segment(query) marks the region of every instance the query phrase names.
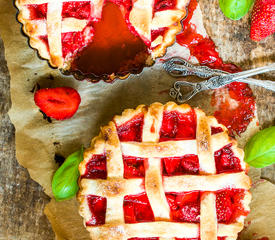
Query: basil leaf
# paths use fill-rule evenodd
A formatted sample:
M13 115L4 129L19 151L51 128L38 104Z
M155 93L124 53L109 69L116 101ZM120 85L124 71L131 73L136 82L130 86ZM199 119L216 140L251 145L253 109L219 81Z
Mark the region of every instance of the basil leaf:
M78 168L79 164L83 159L83 146L80 150L74 153L67 157L65 161L61 166L55 173L52 180L52 191L56 200L59 201L65 200L71 198L76 195L79 189L78 183L78 179L80 175L79 172Z
M248 142L245 147L245 156L244 160L250 165L256 168L261 168L272 164L275 163L275 126L273 126L265 129L259 132L252 137Z
M219 0L219 4L221 9L225 16L233 20L238 20L240 19L248 12L252 5L254 1L255 0Z

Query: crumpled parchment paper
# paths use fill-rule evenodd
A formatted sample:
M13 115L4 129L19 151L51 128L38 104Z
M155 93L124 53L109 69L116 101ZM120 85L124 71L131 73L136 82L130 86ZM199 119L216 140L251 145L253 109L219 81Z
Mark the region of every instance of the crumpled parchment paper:
M66 156L78 149L83 145L87 147L91 139L98 134L100 126L105 125L115 114L119 114L126 108L134 108L140 104L150 104L156 101L164 103L171 100L168 94L170 88L175 80L166 74L159 63L150 68L146 68L140 75L131 76L127 79L109 84L102 82L94 84L85 81L81 82L75 80L70 76L64 76L58 70L50 68L46 61L39 59L36 52L28 46L26 37L21 34L21 26L16 20L16 10L11 1L0 0L0 33L5 45L5 52L11 79L11 96L12 106L9 115L16 129L16 155L19 163L29 170L30 176L42 186L47 194L52 197L51 186L51 179L58 166L54 159L55 154ZM254 185L252 189L253 199L251 206L252 210L248 218L246 230L241 234L241 239L256 239L262 236L268 236L270 240L275 239L275 207L274 200L275 186L263 180L259 180L260 172L254 169L251 173L253 177ZM38 83L41 88L63 86L70 86L79 91L82 101L78 111L73 118L65 121L55 121L49 122L43 118L33 100L33 92ZM62 240L89 239L88 233L83 226L82 220L78 213L78 204L75 199L59 202L52 199L45 209L46 214L51 223L57 239ZM188 104L199 107L211 114L210 98L211 90L197 95ZM176 44L168 50L166 57L177 55L183 56L195 62L197 60L189 56L189 50ZM201 12L198 8L192 20L202 34L206 35L202 22ZM254 122L240 142L244 143L246 139L258 129Z

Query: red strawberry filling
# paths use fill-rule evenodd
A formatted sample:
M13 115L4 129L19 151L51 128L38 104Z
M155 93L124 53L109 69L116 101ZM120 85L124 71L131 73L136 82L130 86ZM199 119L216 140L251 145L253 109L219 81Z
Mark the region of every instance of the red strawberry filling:
M87 28L80 32L74 32L62 33L62 49L63 57L65 57L70 54L75 54L73 53L77 50L75 49L79 49L85 46L87 41L85 38L86 38L83 33L85 30L86 34L89 32L89 36L92 38L94 34L93 29L91 28Z
M71 17L79 19L87 19L90 17L91 9L91 5L89 1L80 1L78 2L65 2L63 3L62 12L62 17L65 18ZM47 13L47 3L43 3L45 4L36 4L28 5L28 8L30 12L30 16L29 19L33 20L40 19L46 19Z
M230 97L239 103L237 108L232 109L230 102L223 96L219 97L219 91L215 91L212 97L212 105L217 107L217 103L221 102L214 114L218 121L228 128L230 135L238 134L239 135L246 130L248 125L255 116L255 100L251 90L247 84L241 83L232 83L224 87L229 90ZM206 65L212 68L219 69L233 73L242 70L233 64L228 64L224 63L215 48L216 48L215 44L209 37L204 37L198 33L197 34L196 28L190 21L196 8L198 3L197 0L191 0L188 6L188 14L186 19L182 21L183 31L177 35L177 42L181 45L188 47L192 56L195 56L201 65Z
M143 114L139 114L141 115L136 116L130 120L125 123L121 125L117 126L117 131L120 141L132 141L141 142L142 138L142 134L143 124L144 117Z
M227 145L221 149L215 152L214 156L215 158L217 173L230 172L238 172L242 170L242 167L241 167L239 158L235 157L233 152L231 148L232 144L229 144Z
M168 28L162 27L164 28L160 28L156 30L152 30L151 33L151 39L152 43L158 36L163 36L165 32L167 29Z
M218 133L223 132L223 129L220 127L211 127L211 135L217 134Z
M80 50L72 63L72 71L79 71L85 75L92 75L96 77L104 76L112 73L124 75L130 70L132 72L137 72L142 69L149 55L147 47L141 38L137 34L132 32L133 28L130 28L128 23L118 5L107 1L102 10L102 16L100 20L93 23L94 33L93 39L87 46Z
M91 3L88 1L84 1L82 2L64 2L63 4L62 13L62 17L65 18L71 17L79 19L87 19L90 17L91 9Z
M196 114L195 116L193 109L189 112L184 114L176 111L168 111L163 113L163 118L162 125L160 131L160 141L178 140L195 139L196 135Z
M224 64L218 53L215 49L215 44L210 38L204 37L201 34L197 33L196 26L190 22L191 19L198 4L197 0L191 0L188 6L188 13L187 17L182 22L183 29L182 33L177 35L177 42L181 45L188 47L191 55L196 57L200 64L208 66L212 68L218 68L230 72L235 72L239 70L239 68L232 64Z
M133 157L129 156L123 156L124 166L124 178L137 178L144 177L145 175L144 158Z
M92 195L88 195L87 198L88 204L91 214L91 219L88 221L86 223L87 226L92 226L101 225L105 223L105 219L106 209L107 203L106 198L101 197Z
M178 222L183 222L198 223L200 220L200 191L192 191L194 192L172 193L166 193L166 197L171 211L171 220ZM216 192L216 204L217 218L219 223L224 223L229 224L235 221L238 217L247 215L249 211L245 211L241 202L245 196L245 191L240 189L228 189L226 190L221 190ZM150 222L154 220L154 216L146 193L142 193L137 195L131 195L125 196L123 204L124 212L124 218L126 223ZM90 225L99 225L104 224L106 209L106 199L101 197L89 195L88 200L92 218L85 224Z
M81 176L82 178L95 179L105 179L107 178L106 159L106 155L93 155L93 156L90 160L86 165L86 170L85 174Z
M46 45L48 52L49 50L48 37L46 36L39 36L39 38L43 43L44 41L44 44Z
M232 108L230 99L220 96L220 92L215 92L212 96L212 100L211 104L214 106L218 106L218 110L214 112L214 116L218 119L220 123L224 124L228 129L230 134L232 135L235 133L239 135L246 130L248 125L254 117L255 107L256 107L255 103L255 99L252 91L247 84L243 83L232 83L227 86L228 92L230 98L237 102L237 106Z
M224 223L228 224L235 221L238 217L244 215L245 217L248 213L248 211L245 211L241 203L241 202L244 198L245 194L245 191L240 189L229 189L227 190L221 190L216 192L216 200L217 218L219 223Z
M176 5L177 1L175 0L155 0L154 3L153 16L155 13L155 12L167 10L174 9L176 8ZM160 36L164 36L165 33L167 29L167 27L162 27L164 28L161 28L154 30L151 31L151 42L153 42L156 38ZM159 45L150 48L153 49L155 48Z
M30 12L30 16L29 19L31 20L46 19L47 11L47 3L43 3L45 4L36 4L28 5L28 8Z
M147 196L145 192L137 195L129 195L124 197L123 207L124 209L124 215L125 223L130 223L145 222L154 221L154 215L152 210Z
M94 34L93 33L93 29L91 28L86 28L81 32L72 32L62 33L61 35L62 47L62 51L63 57L65 57L70 54L74 54L77 48L78 49L79 49L85 46L87 41L83 33L85 30L86 34L88 31L91 38ZM48 38L47 36L40 36L39 38L45 43L49 51Z
M166 193L166 196L171 212L170 212L172 220L178 222L187 222L198 223L200 220L200 194L197 190L193 192L175 193Z
M62 33L61 37L62 45L62 49L63 57L65 57L69 54L73 54L77 50L83 48L87 44L87 40L90 40L93 36L93 30L86 27L83 31L79 32L70 32ZM91 4L87 1L81 2L64 2L62 10L62 19L71 17L79 19L84 19L89 20L91 11ZM47 3L44 4L36 5L37 4L29 5L28 4L28 8L30 12L30 20L37 20L42 19L46 20L47 14ZM39 37L45 44L48 48L48 39L47 35L45 36L41 36ZM86 35L91 36L88 38L84 36ZM85 35L84 34L85 31Z
M186 155L182 157L164 158L162 158L163 164L163 175L167 175L169 176L173 175L186 174L198 174L199 172L199 160L197 155Z
M176 6L177 1L175 0L155 0L154 3L154 8L153 12L155 12L165 10L174 9Z

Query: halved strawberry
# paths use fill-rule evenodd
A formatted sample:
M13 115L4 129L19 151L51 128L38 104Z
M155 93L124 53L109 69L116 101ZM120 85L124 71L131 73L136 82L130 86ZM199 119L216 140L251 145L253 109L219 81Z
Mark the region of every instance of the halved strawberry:
M57 88L48 88L37 90L34 96L34 98L35 104L48 116L58 120L64 120L70 118L74 115L78 108L81 101L80 95L79 94L75 89L68 87L59 87Z
M251 39L255 41L259 41L272 34L275 32L275 1L273 0L256 0L255 4L254 5L251 20L251 26L250 35Z

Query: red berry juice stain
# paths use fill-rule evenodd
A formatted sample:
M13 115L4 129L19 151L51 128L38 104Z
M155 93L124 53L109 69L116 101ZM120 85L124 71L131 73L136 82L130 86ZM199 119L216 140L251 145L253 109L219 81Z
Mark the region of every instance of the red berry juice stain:
M212 96L211 103L216 109L214 115L220 123L224 124L228 129L230 135L239 135L246 130L248 125L255 116L255 111L256 103L252 91L248 85L243 83L231 83L223 88L215 91ZM198 4L197 0L191 0L188 7L188 17L182 22L183 32L177 35L177 43L188 48L189 48L191 55L196 57L200 64L211 68L220 69L232 73L240 71L242 70L235 65L230 63L224 63L215 48L215 43L208 37L204 37L196 32L196 25L189 23ZM225 93L227 97L223 97Z

